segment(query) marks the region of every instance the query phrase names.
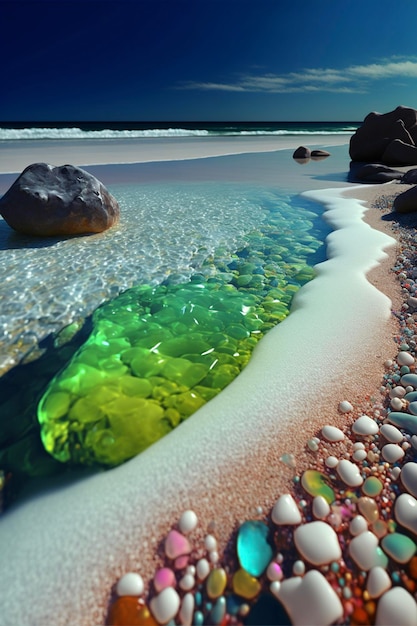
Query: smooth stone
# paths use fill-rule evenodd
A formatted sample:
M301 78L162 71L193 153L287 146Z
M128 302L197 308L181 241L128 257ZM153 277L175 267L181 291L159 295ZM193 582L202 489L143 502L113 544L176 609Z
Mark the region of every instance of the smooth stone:
M398 496L396 500L394 509L397 522L404 527L416 534L417 534L417 500L410 494L403 493Z
M417 401L417 391L412 391L410 392L405 394L404 399L411 403L412 402Z
M392 398L396 397L398 398L402 398L406 397L406 391L404 387L402 386L398 385L396 386L390 390L389 395Z
M184 591L190 591L195 585L195 578L191 573L187 573L180 579L179 583L179 587Z
M175 559L180 556L182 556L191 553L191 546L188 540L182 534L175 530L171 530L168 534L165 541L165 552L166 556L170 559Z
M365 460L367 456L367 452L365 450L361 449L357 450L356 449L352 455L353 460L357 462L361 462Z
M303 474L301 480L302 487L304 488L307 493L314 497L320 495L324 497L329 504L333 503L335 499L335 493L329 484L329 480L328 476L316 470L306 470Z
M404 405L403 406L403 401L399 398L397 397L395 397L391 399L390 404L391 408L395 411L401 411Z
M417 434L417 417L403 412L391 412L387 414L387 419L393 424L413 434Z
M342 459L339 463L336 470L341 480L346 484L351 487L355 487L359 486L363 484L363 479L360 473L359 467L355 464L351 462L346 459Z
M379 546L379 541L375 534L370 531L365 531L356 536L350 541L349 548L349 553L351 557L360 568L367 571L376 566L387 567L388 559Z
M322 435L327 441L331 442L335 442L342 441L345 437L344 433L339 428L329 425L327 425L322 428Z
M226 612L227 605L226 604L226 597L219 597L215 603L210 613L210 619L209 624L221 624Z
M249 520L241 525L238 531L237 540L237 554L240 566L253 576L259 576L264 572L272 558L273 554L272 548L268 541L269 528L262 522Z
M307 147L303 146L299 146L294 152L293 154L293 158L296 159L305 159L310 158L311 154L311 150Z
M172 569L165 567L158 570L155 574L153 579L153 583L155 588L158 593L164 589L168 587L175 587L176 583L175 573Z
M322 496L317 496L313 499L312 510L313 516L317 519L322 520L326 518L330 513L330 507L326 499Z
M137 573L133 572L129 572L122 576L119 580L116 587L116 592L118 596L141 596L144 591L144 583L142 577Z
M181 516L179 522L179 528L182 534L186 534L190 533L197 527L198 521L197 515L191 510L186 510Z
M370 598L378 598L392 586L392 582L390 577L384 568L376 566L371 568L368 574L366 586Z
M352 404L348 401L344 400L339 403L339 411L342 413L347 413L352 411L353 409L353 408Z
M274 594L282 604L290 617L292 626L329 626L343 617L343 607L336 593L323 575L319 571L312 569L303 577L298 576L287 579L281 583L271 583L280 587L274 590Z
M407 491L413 496L417 497L417 463L413 462L408 462L403 465L400 476L401 477L401 481Z
M361 515L355 515L357 516L353 517L349 524L349 530L352 535L355 536L359 535L359 534L368 530L368 523L366 519Z
M390 443L382 447L381 453L383 458L389 463L394 463L398 461L405 456L405 452L401 447L396 444Z
M408 537L402 534L394 532L385 536L381 541L381 546L388 555L397 562L404 564L408 562L414 555L416 551L416 544Z
M199 580L205 580L209 574L210 572L210 565L206 558L202 558L197 562L196 569L196 573Z
M167 587L150 601L150 609L157 622L161 624L166 624L175 617L178 612L180 605L180 598L177 592L171 587Z
M417 623L417 605L411 594L402 587L394 587L382 595L379 600L376 613L375 626L409 626L415 626Z
M363 415L354 421L352 427L352 431L356 434L364 436L374 435L378 432L379 428L376 422L367 415Z
M134 596L120 596L116 601L111 604L106 624L112 625L127 624L131 625L152 626L159 626L146 605L141 606L138 602L138 598Z
M381 482L378 478L374 476L369 476L365 481L362 487L362 490L365 495L370 497L374 497L380 494L383 488L383 484Z
M194 595L191 593L186 593L183 598L181 604L179 615L179 619L182 626L192 626L193 622L194 610L195 604Z
M417 415L417 401L412 401L414 402L410 402L410 403L408 406L408 410L411 414L416 415Z
M272 561L268 566L266 573L267 577L271 582L276 581L281 581L284 575L281 567L278 562Z
M314 521L298 527L294 533L294 542L297 549L304 559L315 565L324 565L337 560L341 557L341 550L337 535L330 525L321 521Z
M404 440L404 436L399 429L391 424L383 424L380 428L380 433L383 435L385 439L391 443L399 443Z
M401 377L400 381L401 383L404 387L411 386L415 388L417 388L417 374L408 373Z
M332 469L336 467L338 465L339 461L339 459L333 455L329 455L325 460L325 462L326 466Z
M272 521L277 525L296 525L302 522L301 514L295 501L291 494L284 494L279 497L272 510L271 515Z
M359 512L364 516L369 523L374 523L379 517L379 511L378 506L375 500L370 497L365 496L360 498L357 503Z
M222 568L214 568L210 573L206 581L206 588L207 594L210 599L216 599L220 597L223 593L226 587L227 581L227 576L225 570Z
M408 352L406 351L400 351L397 356L397 363L402 366L403 365L408 366L412 365L415 361L414 357Z
M257 579L253 576L243 569L238 569L234 574L232 580L232 585L234 593L244 598L249 600L254 598L260 593L261 589L261 585Z

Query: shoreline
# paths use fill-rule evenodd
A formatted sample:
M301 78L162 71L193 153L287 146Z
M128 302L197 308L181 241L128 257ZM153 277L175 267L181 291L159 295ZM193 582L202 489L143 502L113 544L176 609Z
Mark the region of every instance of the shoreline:
M355 408L348 418L357 417L370 406L370 397L377 394L384 372L384 362L395 357L396 348L393 336L396 332L397 324L392 315L385 322L381 322L373 335L363 339L365 343L359 356L360 367L355 367L354 355L349 352L349 372L347 380L342 378L343 367L339 366L340 377L329 377L328 388L314 388L292 402L293 395L280 409L298 417L297 423L284 425L280 422L280 442L275 429L264 424L265 429L251 450L238 437L230 443L235 445L232 468L230 458L222 456L211 469L211 475L190 482L191 489L185 491L183 482L177 486L175 503L166 498L163 509L157 504L158 480L152 485L152 492L146 500L147 510L143 510L137 498L138 482L134 478L153 456L151 451L142 454L136 472L128 472L135 460L107 474L106 486L93 478L91 485L112 509L108 494L117 492L121 483L132 501L124 504L123 528L119 526L113 545L107 545L119 513L113 510L110 519L102 519L100 528L95 528L98 518L94 514L83 534L96 533L96 543L102 554L88 555L88 565L94 569L100 568L100 580L90 581L86 571L75 566L73 574L79 585L86 585L89 590L79 614L75 616L71 598L78 587L71 589L72 581L58 603L63 620L58 622L54 600L43 617L44 621L54 617L54 624L65 623L65 615L71 615L80 624L102 623L103 613L110 597L111 587L125 571L138 571L148 583L161 559L157 549L170 527L174 526L181 511L191 508L196 511L201 524L193 534L193 544L201 543L206 532L215 533L221 555L237 525L247 519L262 519L267 516L277 497L293 487L294 469L280 460L281 456L289 452L295 455L297 474L308 467L314 457L306 445L308 439L317 435L325 423L344 428L348 419L338 411L339 401L348 400ZM370 282L392 300L392 308L400 308L401 288L389 272L399 247L398 241L386 250L385 258L367 274ZM381 221L381 212L369 207L388 190L387 184L346 189L344 195L358 198L368 205L363 221L387 235L394 236L391 227ZM94 507L88 500L90 491L86 483L78 488L69 488L70 507L78 516L81 496L87 510ZM78 544L74 536L66 549L60 548L60 562L70 557ZM170 457L175 467L179 466L185 477L190 470L187 459ZM303 375L302 364L291 361L288 372L289 378ZM239 376L245 378L248 387L254 384L250 366ZM275 363L274 351L267 340L262 351L269 353L269 363ZM232 392L225 410L234 413L236 396ZM49 516L47 495L41 505L41 519ZM56 519L71 532L71 526L64 513ZM170 455L175 444L169 445L163 439L160 443ZM218 423L217 436L218 442L227 434ZM24 513L17 522L16 531L23 531ZM343 444L328 446L344 455ZM245 434L250 439L260 426L256 425ZM283 383L270 377L269 388ZM248 398L254 411L257 403L256 398ZM191 421L183 424L192 433L193 428ZM170 438L182 439L177 429ZM211 447L214 441L207 437L205 445ZM398 191L398 185L390 185L389 191ZM25 502L19 507L24 510L31 502ZM63 504L66 496L56 494ZM217 404L215 400L210 403L214 411ZM163 481L165 491L168 483Z

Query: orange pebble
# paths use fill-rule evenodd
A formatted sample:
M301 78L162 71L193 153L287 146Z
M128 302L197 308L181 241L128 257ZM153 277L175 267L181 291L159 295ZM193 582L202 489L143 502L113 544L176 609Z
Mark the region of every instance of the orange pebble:
M107 623L108 626L157 626L157 623L146 606L142 606L138 604L138 598L130 596L120 596L112 605L109 611Z
M373 618L376 612L376 603L373 601L367 601L365 605L365 609L370 618Z
M370 618L368 614L364 608L360 607L356 607L353 612L351 616L350 621L351 626L366 626L370 624Z
M410 575L413 579L417 580L417 556L413 556L409 563L409 571Z

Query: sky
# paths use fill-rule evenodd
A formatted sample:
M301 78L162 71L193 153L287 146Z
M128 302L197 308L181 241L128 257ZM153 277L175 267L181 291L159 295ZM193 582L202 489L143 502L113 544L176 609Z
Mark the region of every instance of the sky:
M0 121L203 121L360 121L371 111L386 112L401 104L417 108L417 6L414 0L313 0L48 0L0 0Z

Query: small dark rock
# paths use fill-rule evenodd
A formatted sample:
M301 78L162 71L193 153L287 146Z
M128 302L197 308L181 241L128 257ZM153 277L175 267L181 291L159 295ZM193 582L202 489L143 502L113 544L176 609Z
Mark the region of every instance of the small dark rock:
M417 168L413 168L404 174L401 179L401 183L406 184L417 184Z
M120 210L117 201L95 177L82 169L71 165L65 165L56 167L45 163L36 163L27 167L0 200L0 213L11 228L23 234L42 236L76 235L101 232L113 226L119 219Z
M293 156L294 159L306 159L310 158L311 154L311 150L307 147L301 146L294 151Z
M397 196L396 197L393 204L393 209L399 213L405 214L415 212L417 211L417 186L414 186L402 193Z
M311 151L311 156L313 159L316 158L327 158L331 154L327 151L319 149L316 149Z

